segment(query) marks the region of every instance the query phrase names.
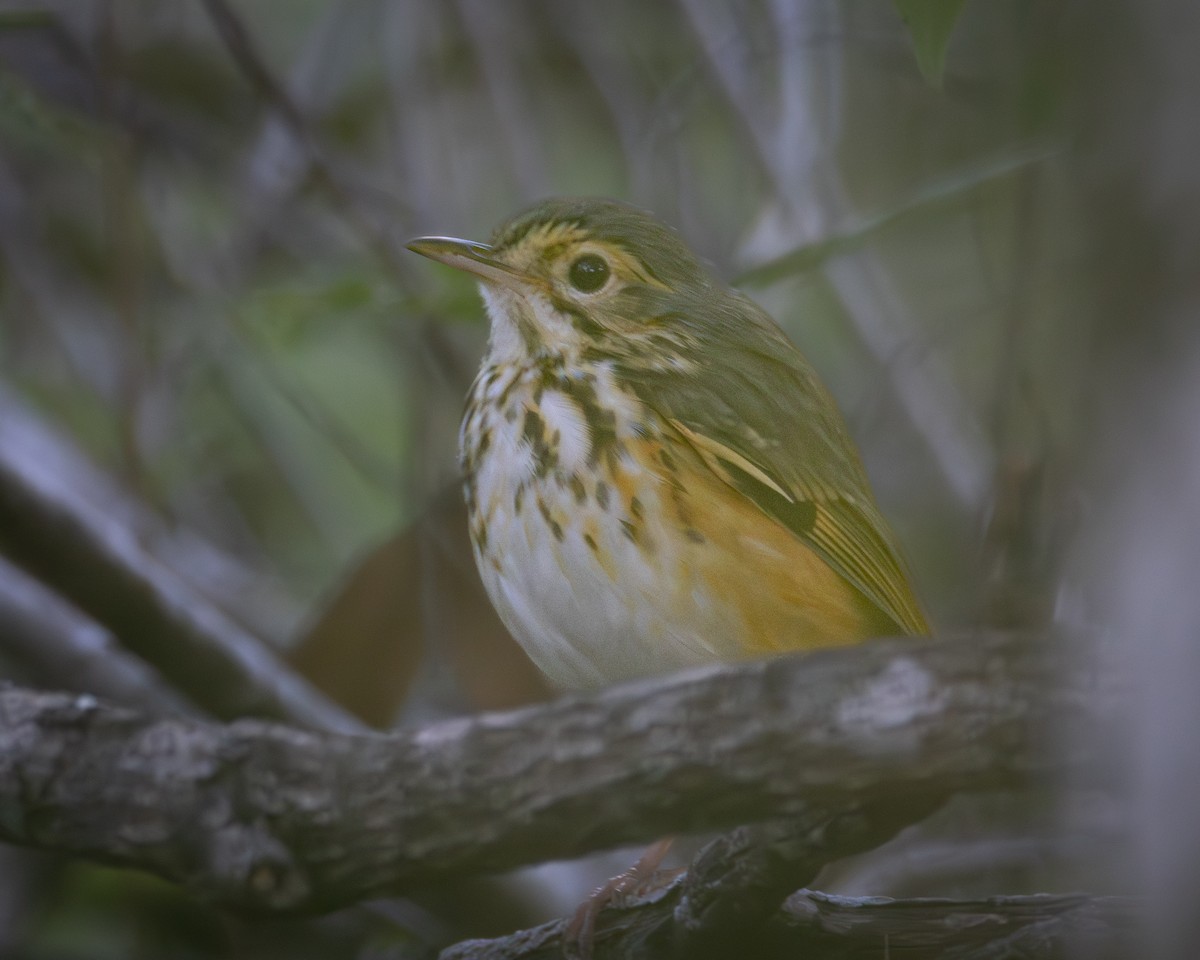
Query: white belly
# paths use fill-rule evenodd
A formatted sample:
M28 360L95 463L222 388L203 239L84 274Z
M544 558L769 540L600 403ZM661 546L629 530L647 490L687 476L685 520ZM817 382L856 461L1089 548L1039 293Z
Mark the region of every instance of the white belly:
M543 386L536 420L527 421L538 379L531 373L497 376L489 385L486 369L475 389L475 400L486 393L506 399L502 408L471 403L461 441L476 560L485 587L502 620L538 666L557 685L568 688L591 687L723 658L703 637L732 635L715 623L713 605L688 559L693 546L666 535L661 525L670 492L663 478L637 464L625 445L646 428L624 398L615 394L605 371L600 370L593 385L597 400L619 413L603 437L577 396ZM603 441L625 495L612 482L597 486L593 446ZM490 437L481 452L471 438Z

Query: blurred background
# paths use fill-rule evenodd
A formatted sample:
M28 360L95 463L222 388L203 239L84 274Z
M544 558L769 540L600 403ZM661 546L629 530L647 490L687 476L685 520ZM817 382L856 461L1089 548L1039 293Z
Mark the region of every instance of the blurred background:
M467 546L454 457L458 416L488 331L472 283L404 251L405 239L430 232L482 239L515 210L551 194L601 194L631 200L673 224L716 272L762 302L821 371L841 405L936 622L945 630L1061 624L1135 655L1148 685L1173 676L1179 694L1134 723L1150 750L1115 751L1115 766L1134 770L1146 811L1193 796L1195 776L1156 787L1190 745L1192 726L1195 431L1195 128L1186 96L1197 18L1174 5L860 0L617 0L451 0L33 0L0 3L0 574L0 672L23 683L93 692L146 709L319 721L318 694L264 696L207 672L205 622L236 643L272 645L349 714L380 728L521 703L548 695L480 594ZM591 875L540 875L429 896L366 920L354 912L311 923L248 924L197 906L147 878L0 847L0 949L27 957L375 956L535 922L567 909L546 888L585 889ZM845 868L830 881L849 893L1006 893L1085 886L1119 889L1133 862L1177 891L1160 861L1119 853L1107 800L1087 796L1069 807L1001 798L944 816L940 838L909 837L904 852ZM1150 836L1137 850L1174 847Z

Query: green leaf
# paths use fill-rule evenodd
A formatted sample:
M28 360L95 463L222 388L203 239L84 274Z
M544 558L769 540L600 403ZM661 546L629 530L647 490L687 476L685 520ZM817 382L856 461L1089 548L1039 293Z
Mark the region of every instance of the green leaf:
M913 45L920 71L928 82L937 87L941 86L946 54L952 32L965 0L894 0L895 5L908 29Z

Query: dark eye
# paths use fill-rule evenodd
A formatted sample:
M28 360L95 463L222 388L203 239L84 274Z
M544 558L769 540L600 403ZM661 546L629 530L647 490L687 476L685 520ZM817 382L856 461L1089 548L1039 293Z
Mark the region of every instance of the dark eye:
M610 269L607 263L601 256L594 254L585 254L576 259L570 266L568 276L571 285L580 292L589 293L599 290L607 281L610 275Z

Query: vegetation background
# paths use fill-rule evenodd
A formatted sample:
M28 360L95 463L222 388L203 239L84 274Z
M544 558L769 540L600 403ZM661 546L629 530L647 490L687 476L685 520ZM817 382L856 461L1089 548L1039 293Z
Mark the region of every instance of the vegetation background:
M1182 105L1196 16L1174 6L953 0L615 0L188 0L30 0L0 4L0 461L100 515L152 560L262 639L287 650L312 681L378 725L418 722L545 695L479 600L456 515L454 448L458 415L487 332L472 283L405 252L405 239L430 232L481 239L514 210L548 195L599 194L629 199L671 222L717 271L765 305L820 369L841 404L937 622L946 628L1104 625L1116 647L1133 635L1150 683L1176 683L1134 727L1162 753L1131 747L1116 760L1140 771L1144 802L1192 797L1194 771L1178 762L1194 681L1193 516L1195 268L1195 124ZM431 926L446 940L557 916L590 875L530 873L503 890L438 892L369 941L344 918L255 925L195 905L156 880L6 847L0 850L0 954L34 957L384 956L412 947L401 928ZM1114 844L1052 842L1039 832L1054 809L998 800L943 826L992 843L945 859L910 857L906 870L848 866L838 881L847 892L938 893L1122 887ZM22 618L88 620L10 531L0 530L0 670L15 681L86 691L90 668L21 645ZM174 699L170 649L139 648L140 685ZM181 699L218 715L199 677ZM1185 783L1156 793L1157 770L1183 770ZM105 636L98 658L114 656L121 637Z

